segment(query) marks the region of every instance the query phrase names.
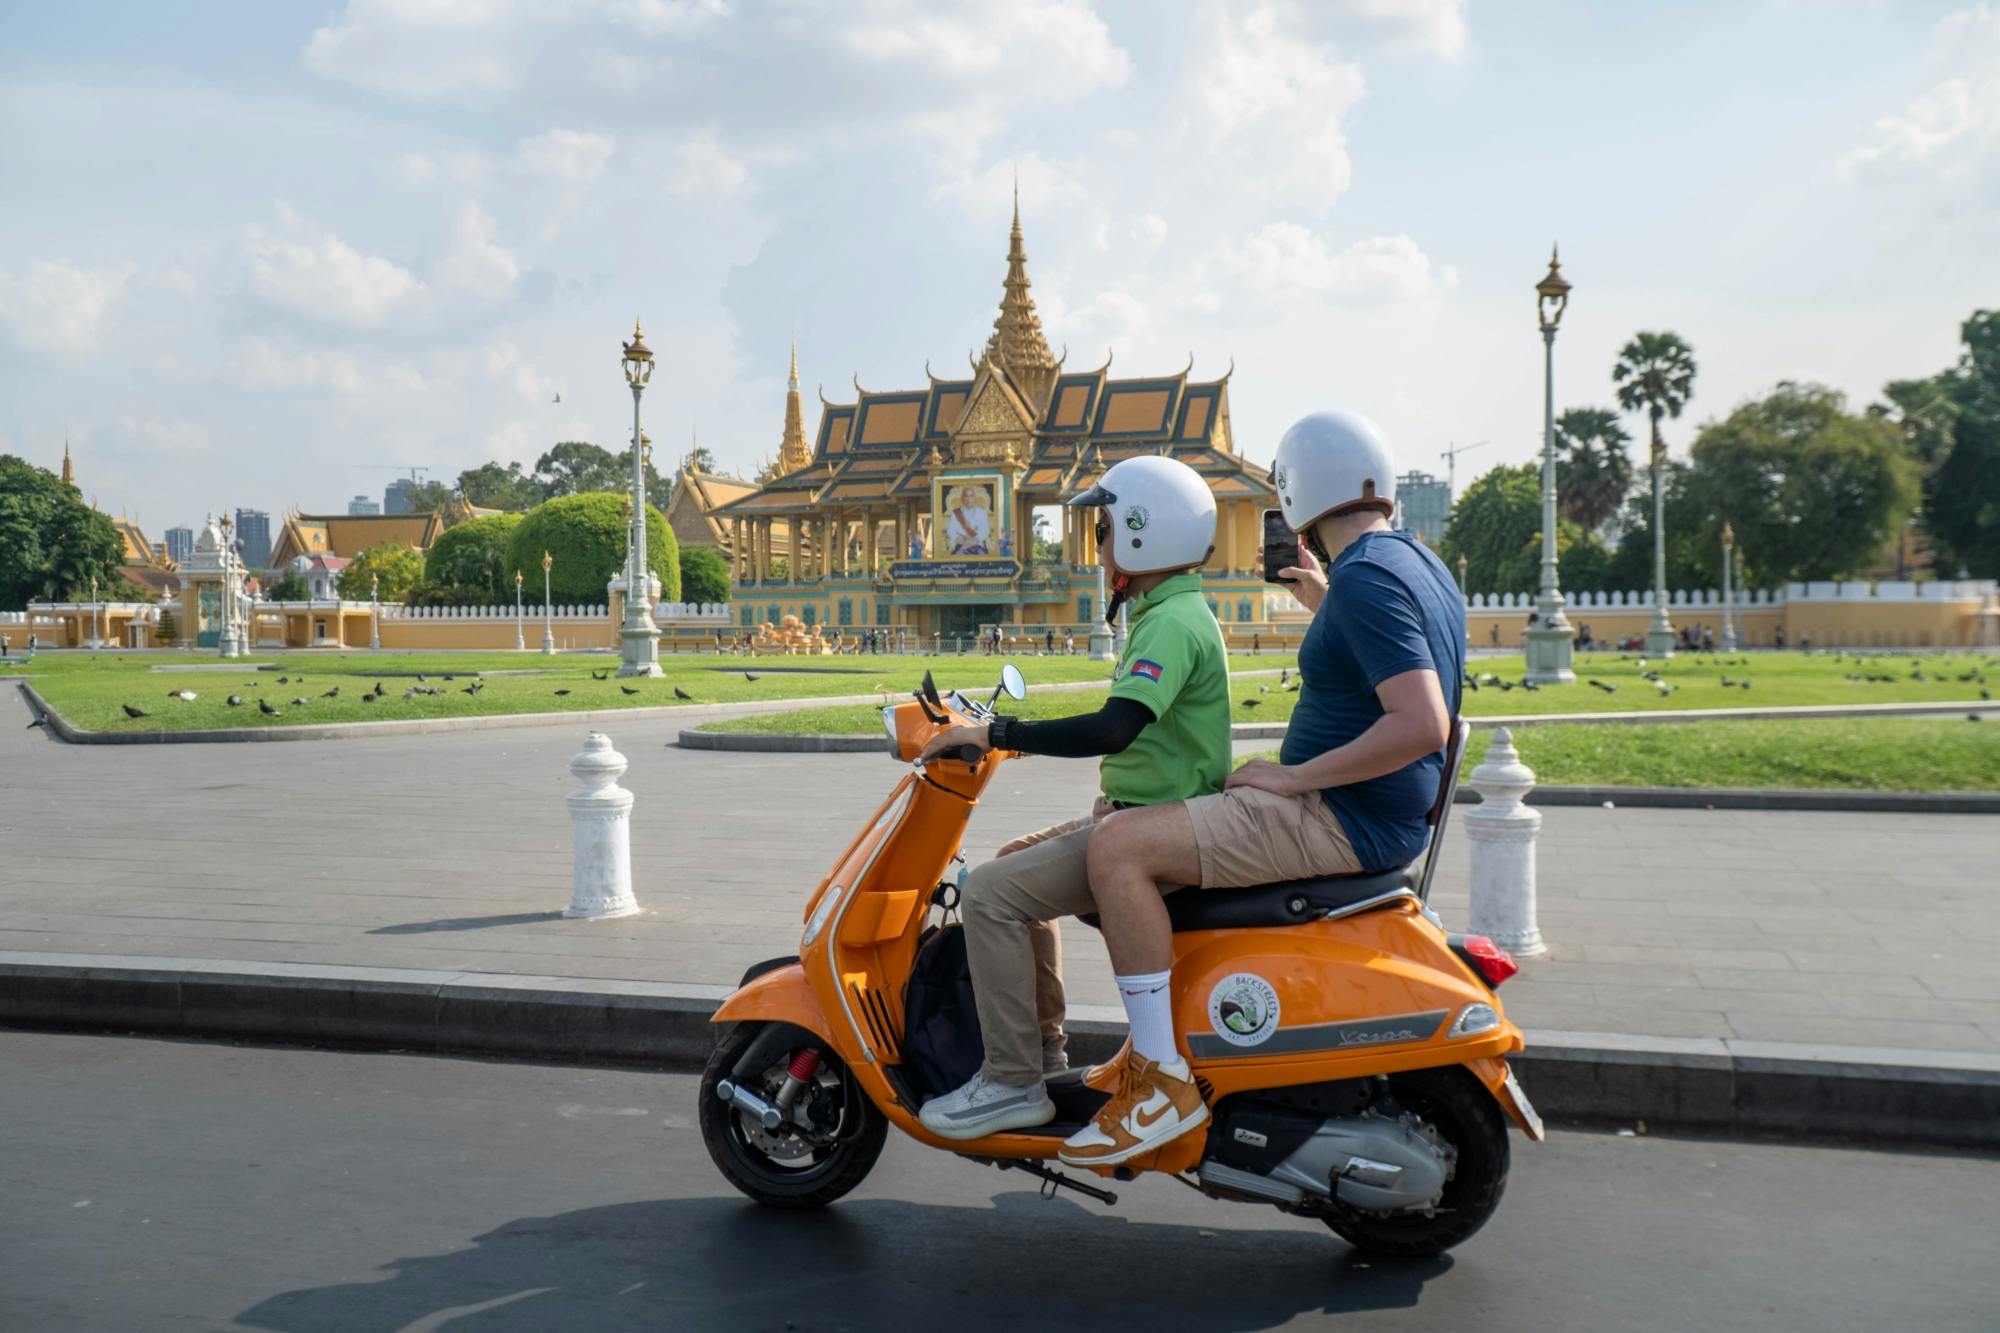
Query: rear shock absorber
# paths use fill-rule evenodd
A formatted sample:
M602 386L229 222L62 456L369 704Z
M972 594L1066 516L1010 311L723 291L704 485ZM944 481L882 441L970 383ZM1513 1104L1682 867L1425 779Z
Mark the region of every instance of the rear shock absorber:
M787 1076L776 1097L775 1105L786 1118L790 1119L792 1106L806 1084L811 1081L817 1072L821 1061L821 1055L817 1048L801 1048L795 1053L790 1063Z

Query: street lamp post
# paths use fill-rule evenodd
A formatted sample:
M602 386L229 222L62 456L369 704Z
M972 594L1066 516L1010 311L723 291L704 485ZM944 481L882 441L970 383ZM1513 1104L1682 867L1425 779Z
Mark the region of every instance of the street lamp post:
M554 655L555 645L552 632L551 583L552 555L545 550L542 566L544 571L544 632L542 640L542 652L546 655Z
M1733 613L1731 580L1734 540L1733 528L1726 520L1722 532L1723 557L1722 566L1722 631L1719 648L1725 652L1735 652L1739 646Z
M1664 442L1659 439L1656 426L1650 461L1650 471L1653 507L1652 523L1654 542L1654 612L1645 637L1646 654L1655 657L1673 657L1675 649L1675 631L1668 614L1665 569L1663 483L1665 456Z
M622 367L634 401L632 489L633 535L630 545L631 567L628 571L623 623L620 630L621 660L618 676L660 677L662 672L657 660L659 631L651 615L651 580L647 549L645 470L646 451L641 419L641 397L653 371L653 352L644 344L642 331L636 318L633 339L623 345Z
M1557 529L1557 487L1553 419L1553 347L1559 323L1567 305L1571 284L1560 274L1558 257L1553 249L1548 272L1536 286L1540 329L1545 347L1545 385L1544 442L1542 465L1542 554L1535 623L1526 633L1527 681L1536 685L1573 684L1573 633L1559 585Z
M516 586L516 651L525 651L523 616L522 589L524 578L522 571L517 569L514 582Z
M371 592L371 632L370 647L371 651L379 651L381 647L380 626L379 575L371 574L370 586Z
M1471 643L1469 620L1470 603L1467 589L1468 565L1468 558L1462 552L1456 562L1457 581L1463 607L1466 613L1466 630L1465 634L1466 646L1469 650Z
M1093 620L1088 639L1088 654L1091 661L1113 661L1113 640L1106 612L1108 594L1103 552L1093 536L1093 552L1095 556L1095 598L1093 604ZM1108 511L1098 510L1095 514L1108 514Z
M98 598L98 580L94 575L90 581L92 612L91 636L88 646L94 650L102 647L100 631L100 619L101 605Z

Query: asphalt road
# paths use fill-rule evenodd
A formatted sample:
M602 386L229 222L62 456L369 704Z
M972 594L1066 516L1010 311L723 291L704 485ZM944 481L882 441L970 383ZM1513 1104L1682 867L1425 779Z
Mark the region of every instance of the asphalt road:
M872 1178L850 1199L817 1216L771 1214L736 1197L712 1168L693 1126L694 1079L631 1072L97 1037L0 1033L0 1328L43 1331L247 1328L274 1330L948 1329L1249 1330L1276 1328L1545 1330L1992 1330L2000 1327L1993 1258L2000 1162L1986 1159L1567 1133L1540 1147L1515 1138L1515 1177L1496 1221L1451 1256L1412 1266L1360 1259L1316 1223L1204 1198L1162 1179L1122 1186L1119 1206L1038 1198L1017 1179L893 1140Z

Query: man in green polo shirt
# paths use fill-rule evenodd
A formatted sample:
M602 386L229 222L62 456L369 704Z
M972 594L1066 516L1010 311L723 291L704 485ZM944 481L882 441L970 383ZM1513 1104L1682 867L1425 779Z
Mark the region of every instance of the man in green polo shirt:
M1231 767L1227 653L1220 628L1201 595L1199 568L1213 549L1215 506L1211 491L1192 469L1169 458L1149 456L1119 462L1071 505L1098 508L1097 544L1115 593L1107 621L1123 600L1131 606L1130 629L1105 705L1099 712L1040 723L1000 715L987 726L954 728L935 738L920 758L923 762L964 745L1062 757L1100 757L1101 796L1088 816L1014 840L966 877L961 904L972 980L986 1053L981 1071L963 1087L926 1102L919 1117L934 1134L959 1140L1049 1123L1056 1113L1044 1082L1077 1077L1067 1066L1059 937L1053 921L1095 909L1086 866L1093 823L1116 809L1184 800L1220 791ZM1159 1016L1165 1014L1165 1049L1174 1049L1163 975L1118 979L1134 1022L1135 1050L1160 1048Z

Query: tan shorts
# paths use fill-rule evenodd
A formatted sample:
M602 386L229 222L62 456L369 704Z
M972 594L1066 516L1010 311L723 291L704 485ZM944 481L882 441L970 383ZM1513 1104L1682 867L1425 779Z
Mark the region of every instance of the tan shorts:
M1334 813L1317 791L1287 798L1252 787L1238 787L1185 802L1198 847L1202 888L1246 887L1309 877L1351 874L1362 869L1345 832Z

